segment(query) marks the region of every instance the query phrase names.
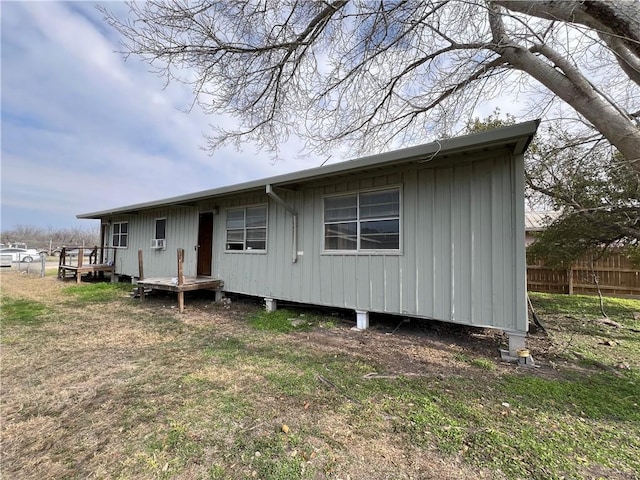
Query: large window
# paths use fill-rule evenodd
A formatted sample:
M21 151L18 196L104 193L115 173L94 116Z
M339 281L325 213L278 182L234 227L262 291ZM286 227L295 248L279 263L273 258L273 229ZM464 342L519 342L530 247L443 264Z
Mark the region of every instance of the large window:
M128 244L128 222L116 222L113 224L112 237L112 246L115 247L126 248Z
M324 251L384 251L400 249L400 189L375 191L328 197L324 198Z
M266 250L267 224L267 206L257 206L234 209L227 210L226 227L226 251L245 251L254 250L262 251Z

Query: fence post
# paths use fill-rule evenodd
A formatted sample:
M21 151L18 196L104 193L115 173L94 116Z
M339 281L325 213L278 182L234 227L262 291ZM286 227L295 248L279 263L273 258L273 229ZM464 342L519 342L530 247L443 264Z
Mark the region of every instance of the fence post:
M574 286L573 273L573 263L571 263L567 272L568 278L568 295L573 295Z
M43 253L44 254L40 254L41 262L41 272L40 276L43 277L45 277L46 264L47 255Z

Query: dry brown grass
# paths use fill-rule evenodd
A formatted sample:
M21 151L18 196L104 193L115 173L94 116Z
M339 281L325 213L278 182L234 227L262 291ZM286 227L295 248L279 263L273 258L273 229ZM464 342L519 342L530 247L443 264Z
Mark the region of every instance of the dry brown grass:
M325 332L317 338L311 333L291 338L255 332L237 319L256 307L237 304L226 310L213 305L210 301L193 302L182 317L170 305L170 298L140 305L137 301L77 305L61 290L69 285L49 276L43 279L14 272L2 272L2 296L33 300L50 306L49 320L36 327L8 326L2 330L2 470L4 478L217 478L254 478L256 451L237 451L275 437L287 441L277 428L287 423L294 438L305 431L304 447L291 447L289 455L308 456L306 471L315 470L314 478L456 478L476 476L482 473L463 466L457 460L408 446L386 419L372 419L369 425L357 413L362 407L343 400L338 393L319 385L319 401L294 399L265 387L264 366L220 361L202 354L202 349L231 337L241 338L253 348L291 349L313 349L322 354L341 353L360 346L366 337L349 336L341 343L337 332ZM198 445L192 459L181 457L180 446L165 446L175 423L186 432L177 443ZM240 416L226 402L235 400L245 405ZM331 406L323 404L327 397L341 405ZM231 418L220 417L220 411L231 411Z
M122 291L113 302L81 303L63 290L71 284L48 277L42 279L13 272L1 272L2 297L26 299L46 305L44 321L36 325L6 325L2 331L2 398L0 404L3 478L19 479L64 478L220 478L403 479L504 478L501 472L464 463L463 452L444 454L435 442L417 445L399 425L394 412L412 407L388 396L393 379L379 389L361 376L371 372L421 379L424 388L448 390L447 379L466 377L474 384L484 385L514 370L497 360L498 333L459 329L401 334L409 325L393 336L380 329L358 334L350 330L351 323L339 320L336 327L284 335L251 329L245 319L260 307L238 301L227 308L213 303L211 297L188 297L186 314L178 315L173 297L152 297L142 305ZM347 378L363 385L370 393L365 402L353 397ZM483 370L469 364L466 354L492 362L495 368ZM317 380L318 375L335 382L335 387ZM544 369L543 375L554 375L552 369ZM393 409L384 405L395 401Z

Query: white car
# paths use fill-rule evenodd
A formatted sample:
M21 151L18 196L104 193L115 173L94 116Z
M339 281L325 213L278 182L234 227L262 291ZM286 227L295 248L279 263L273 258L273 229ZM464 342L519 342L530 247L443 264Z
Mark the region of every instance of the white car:
M0 249L0 257L7 257L11 254L11 262L24 262L29 263L35 260L40 258L39 252L35 249L31 249L17 248L10 247Z

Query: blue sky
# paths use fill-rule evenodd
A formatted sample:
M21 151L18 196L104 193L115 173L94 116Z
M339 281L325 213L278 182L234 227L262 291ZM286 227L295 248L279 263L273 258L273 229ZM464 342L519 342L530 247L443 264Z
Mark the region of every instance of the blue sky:
M0 5L1 27L1 204L0 231L6 231L19 225L58 228L90 226L87 220L76 220L76 214L169 197L318 166L325 158L298 156L300 144L293 140L279 152L286 161L272 163L268 154L246 144L240 153L234 149L220 150L211 155L200 148L206 143L202 135L214 124L226 126L229 119L204 114L196 108L185 114L192 101L191 90L182 84L164 85L164 80L149 72L149 66L134 56L125 61L119 53L119 34L107 26L93 2L19 2L1 1ZM122 2L107 2L107 8L119 16L127 16L128 8ZM479 114L488 115L495 106L487 105ZM330 162L346 159L334 154Z
M75 214L168 197L317 166L323 161L315 158L298 159L296 148L282 149L287 160L273 164L266 153L260 153L251 145L246 145L241 153L231 149L218 151L212 156L201 149L205 142L203 136L211 124L229 120L205 115L197 109L185 113L192 99L191 91L184 85L172 85L165 89L163 80L148 71L148 66L135 57L125 61L118 52L118 34L104 23L93 2L1 2L1 87L2 129L1 196L2 204L0 230L8 230L20 224L48 228L88 226L87 221L75 220ZM105 6L119 15L127 15L124 3L111 2Z

